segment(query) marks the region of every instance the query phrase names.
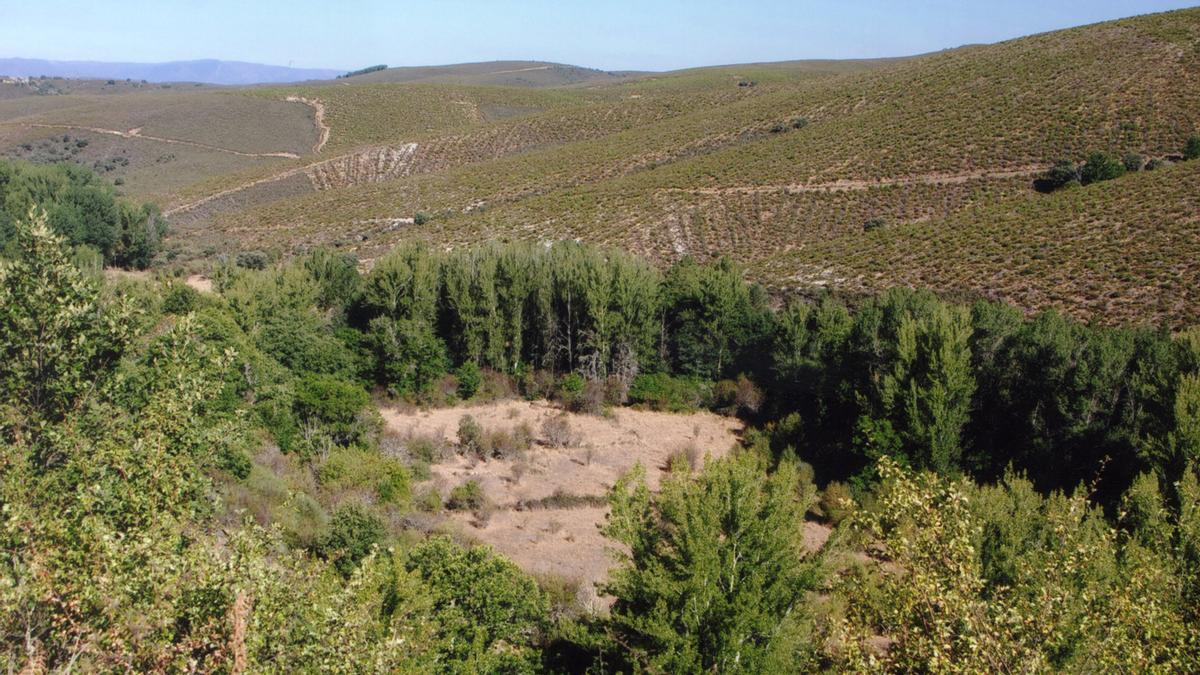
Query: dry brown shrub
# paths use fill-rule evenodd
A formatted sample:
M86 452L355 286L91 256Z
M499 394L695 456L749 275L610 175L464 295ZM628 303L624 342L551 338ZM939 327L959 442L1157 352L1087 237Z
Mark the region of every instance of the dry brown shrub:
M548 417L542 422L541 433L543 442L550 447L557 448L565 448L577 444L568 416L565 412L560 414Z

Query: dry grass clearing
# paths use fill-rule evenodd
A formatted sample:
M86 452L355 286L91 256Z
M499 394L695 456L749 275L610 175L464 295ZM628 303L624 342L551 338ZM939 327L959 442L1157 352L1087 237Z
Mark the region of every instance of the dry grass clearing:
M411 412L385 408L381 411L390 431L403 435L441 436L454 443L461 418L470 414L486 431L512 430L525 423L535 434L535 444L519 458L479 460L458 454L432 467L432 483L444 497L455 487L476 480L492 506L483 518L478 513L452 512L450 517L460 524L466 534L490 545L533 574L549 574L579 582L586 600L595 602L594 583L605 578L611 561L605 549L609 544L598 531L608 509L600 502L617 478L639 462L647 469L648 484L656 490L672 454L681 450L702 461L704 456L720 457L732 448L743 425L739 420L704 412L687 415L623 409L614 410L611 417L566 414L573 440L564 447L550 447L542 431L545 421L562 415L559 409L545 402L507 401L499 403Z

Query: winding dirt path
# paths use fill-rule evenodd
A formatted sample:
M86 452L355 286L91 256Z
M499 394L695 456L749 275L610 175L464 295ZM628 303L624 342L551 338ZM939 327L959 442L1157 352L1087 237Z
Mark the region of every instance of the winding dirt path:
M885 187L925 185L959 184L981 179L1001 179L1036 175L1047 170L1049 165L1027 165L1006 169L989 169L958 173L935 173L876 180L841 180L823 183L808 183L738 186L711 188L662 188L660 192L716 195L733 194L754 194L774 192L794 193L859 191Z
M64 129L90 132L99 134L112 135L127 139L138 139L170 144L187 146L244 157L257 158L276 158L299 159L299 155L289 152L250 153L198 142L142 134L140 127L123 131L82 125L15 122L2 122L0 125L35 128Z
M285 100L289 102L299 102L312 108L314 112L314 119L319 135L318 140L314 145L312 151L315 154L320 153L330 138L331 129L325 122L325 108L323 102L315 98L311 99L296 95L289 95Z

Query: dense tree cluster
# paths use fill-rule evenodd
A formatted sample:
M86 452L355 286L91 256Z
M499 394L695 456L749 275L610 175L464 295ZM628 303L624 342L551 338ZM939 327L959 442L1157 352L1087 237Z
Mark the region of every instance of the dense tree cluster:
M1010 307L984 301L969 309L944 303L928 293L897 290L869 300L853 311L830 298L816 305L798 304L779 314L768 389L778 421L774 429L776 447L794 446L827 478L848 477L871 467L876 458L887 455L905 464L949 474L970 473L987 480L998 478L1009 465L1028 474L1041 490L1066 489L1099 480L1098 495L1109 503L1141 472L1153 469L1164 481L1177 481L1185 464L1200 459L1194 434L1195 378L1200 369L1200 340L1194 332L1175 337L1159 330L1089 327L1050 311L1028 320Z
M384 70L389 66L382 64L370 66L348 72L337 76L337 79L343 79L379 71Z
M0 160L0 251L14 240L15 221L29 217L30 210L36 207L46 210L51 227L74 246L85 247L101 255L105 263L125 267L146 268L157 252L166 230L166 222L153 205L145 204L138 206L118 198L113 188L87 169L63 163L43 166Z
M216 271L217 293L201 293L173 281L105 283L73 264L69 242L44 214L12 221L0 273L0 647L14 670L434 672L591 672L1002 671L1192 671L1200 661L1196 608L1200 593L1200 335L1085 326L1051 312L1028 318L1001 304L956 305L919 291L898 290L848 306L830 297L779 309L732 264L685 261L663 272L625 254L572 244L496 244L449 252L405 244L360 274L355 261L322 250L263 271L228 265ZM695 467L675 461L656 495L637 470L614 486L605 534L618 544L608 616L579 615L563 610L562 597L489 551L403 528L429 498L413 488L438 449L384 447L370 391L428 402L519 392L587 411L626 402L678 411L708 406L758 424L732 456ZM806 516L841 524L831 545L866 551L887 565L848 564L802 547ZM483 462L510 445L465 421L459 434ZM445 505L481 509L482 492L466 483Z

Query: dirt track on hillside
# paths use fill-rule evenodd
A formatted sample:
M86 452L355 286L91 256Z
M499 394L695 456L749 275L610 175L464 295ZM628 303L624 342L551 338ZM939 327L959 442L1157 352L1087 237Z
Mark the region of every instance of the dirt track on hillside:
M318 140L314 145L312 150L313 154L319 154L327 143L330 137L331 131L330 127L325 123L325 108L323 102L316 98L310 99L296 95L289 95L285 100L289 102L299 102L313 109L314 115L314 122L318 132Z
M876 180L843 180L821 183L799 183L700 188L664 188L659 192L712 195L735 194L828 192L860 191L878 188L917 185L941 185L966 183L972 180L991 179L1001 179L1037 175L1049 169L1047 165L1027 165L1018 167L1003 169L988 169L957 173L934 173L892 178L883 178Z
M299 155L289 152L255 153L245 152L198 142L143 134L140 127L123 131L82 125L14 122L2 122L1 125L35 128L64 129L89 132L108 135L113 135L127 139L137 139L163 143L187 146L244 157L255 158L277 158L298 159Z

